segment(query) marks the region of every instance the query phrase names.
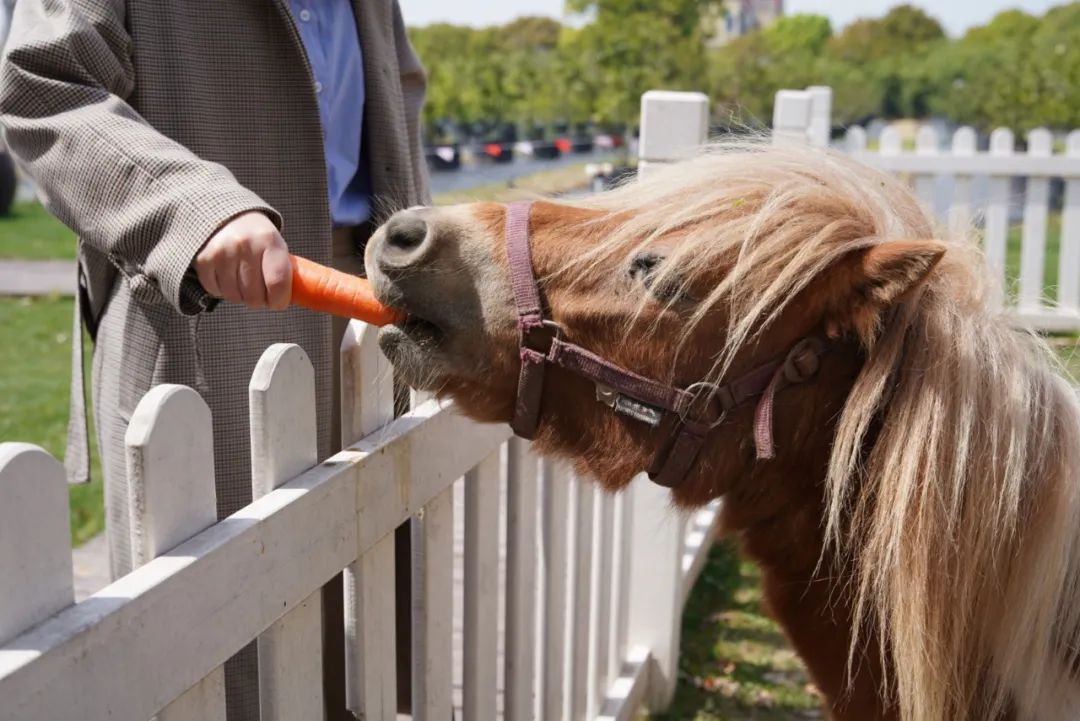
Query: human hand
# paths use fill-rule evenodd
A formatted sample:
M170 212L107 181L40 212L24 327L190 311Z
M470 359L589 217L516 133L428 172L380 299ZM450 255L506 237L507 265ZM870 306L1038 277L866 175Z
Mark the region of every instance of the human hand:
M274 224L264 213L252 211L238 216L217 231L198 254L193 263L200 283L210 295L253 308L283 309L288 306L291 296L292 272L287 245Z

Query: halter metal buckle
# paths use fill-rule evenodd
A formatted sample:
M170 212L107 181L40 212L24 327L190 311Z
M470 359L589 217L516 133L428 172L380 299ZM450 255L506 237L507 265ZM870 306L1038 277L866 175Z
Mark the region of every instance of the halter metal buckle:
M624 395L609 386L596 382L596 397L597 401L609 407L617 413L627 416L653 427L658 427L663 417L663 411L652 406Z

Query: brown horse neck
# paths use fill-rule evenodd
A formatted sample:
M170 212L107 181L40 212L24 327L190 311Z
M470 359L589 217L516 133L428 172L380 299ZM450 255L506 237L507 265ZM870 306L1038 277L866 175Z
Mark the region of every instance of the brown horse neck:
M763 568L763 594L767 608L783 628L828 703L835 721L895 721L895 710L882 703L880 656L874 631L865 631L860 644L865 649L850 685L848 681L848 659L853 620L851 608L845 597L850 574L824 546L825 479L832 439L840 411L862 362L858 353L844 344L823 363L821 376L804 388L793 388L777 398L776 425L777 458L766 461L753 460L753 442L740 441L739 458L750 458L744 473L723 493L722 521L725 531L738 534L743 552ZM717 465L723 461L714 456L710 461Z

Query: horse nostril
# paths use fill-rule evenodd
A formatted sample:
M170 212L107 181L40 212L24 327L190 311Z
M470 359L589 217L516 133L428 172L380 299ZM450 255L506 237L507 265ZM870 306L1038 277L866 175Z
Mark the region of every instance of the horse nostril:
M386 229L386 241L388 246L399 251L410 251L420 246L427 236L427 223L417 215L404 214L390 220Z

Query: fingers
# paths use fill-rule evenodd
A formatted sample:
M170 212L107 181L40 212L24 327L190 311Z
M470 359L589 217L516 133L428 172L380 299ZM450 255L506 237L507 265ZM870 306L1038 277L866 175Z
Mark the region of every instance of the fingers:
M236 277L241 301L250 308L265 308L267 304L267 289L263 278L262 265L262 257L256 251L243 254L238 260Z
M292 288L292 268L287 247L279 237L280 242L273 245L262 255L262 270L266 293L268 307L275 310L284 309L290 303Z
M197 256L193 264L200 282L205 290L212 295L232 302L241 303L251 308L283 308L288 305L291 294L291 265L286 244L271 221L261 213L254 212L242 215L222 227L207 243Z

